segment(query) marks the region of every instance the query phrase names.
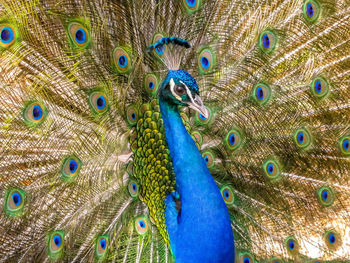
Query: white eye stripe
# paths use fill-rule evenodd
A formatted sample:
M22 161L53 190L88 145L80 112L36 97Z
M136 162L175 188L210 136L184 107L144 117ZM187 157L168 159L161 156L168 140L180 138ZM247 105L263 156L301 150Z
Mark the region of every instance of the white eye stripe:
M180 101L182 101L182 98L177 94L176 93L174 89L175 89L175 83L173 79L174 78L171 78L169 83L170 85L170 90L173 96ZM185 89L187 94L193 103L192 95L189 89L186 84L182 81L180 79L180 83L184 85Z
M174 90L175 86L175 82L174 82L173 78L171 78L169 83L170 85L170 90L173 96L180 101L182 101L181 97L176 94Z
M191 103L195 104L194 103L194 101L192 97L192 94L189 89L186 85L185 83L180 80L181 83L185 86L187 94L191 101Z

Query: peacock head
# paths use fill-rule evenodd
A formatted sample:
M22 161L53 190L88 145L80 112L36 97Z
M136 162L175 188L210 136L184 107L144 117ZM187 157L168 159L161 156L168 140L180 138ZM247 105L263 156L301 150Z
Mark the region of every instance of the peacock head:
M210 117L207 109L204 105L199 95L199 89L197 84L194 78L187 72L183 70L169 70L167 76L163 82L159 90L159 97L166 101L170 104L177 105L186 106L198 112L206 118Z

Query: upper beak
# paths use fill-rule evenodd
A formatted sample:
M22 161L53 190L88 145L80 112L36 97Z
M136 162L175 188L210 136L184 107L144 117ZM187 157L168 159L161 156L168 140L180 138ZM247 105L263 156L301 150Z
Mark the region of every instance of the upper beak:
M195 94L195 96L192 101L188 103L188 106L198 112L204 117L207 119L209 117L209 113L208 109L204 106L202 101L199 95Z

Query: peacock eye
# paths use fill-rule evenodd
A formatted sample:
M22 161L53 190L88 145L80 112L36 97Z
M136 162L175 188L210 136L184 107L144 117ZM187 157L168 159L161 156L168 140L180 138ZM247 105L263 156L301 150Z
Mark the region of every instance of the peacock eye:
M325 236L324 234L325 242L327 246L330 250L336 250L340 247L342 242L341 243L341 238L339 234L335 230L331 229L331 230L326 231Z
M72 155L64 160L63 163L61 170L62 175L64 180L71 181L78 175L81 167L81 162L76 156Z
M107 111L108 109L108 100L106 95L102 92L93 92L89 97L89 103L93 111L98 114L101 114Z
M134 198L136 198L138 196L138 192L139 188L137 183L135 181L131 180L128 184L128 190L130 195Z
M34 127L42 123L45 119L47 115L47 112L45 107L41 102L35 101L36 102L27 103L27 106L25 107L23 112L24 122L28 125L32 127Z
M287 250L289 254L294 255L298 253L299 247L298 241L293 237L291 236L289 237L285 240L285 245L286 243Z
M316 1L318 0L309 0L305 2L303 8L303 13L306 20L310 22L315 22L319 17L321 13L321 5Z
M175 91L177 95L181 95L180 96L185 94L186 92L185 87L181 86L175 86Z
M136 231L137 231L139 235L143 235L147 233L148 229L148 222L145 217L141 216L140 216L135 219L135 225Z
M325 206L330 206L334 203L335 197L335 196L331 188L326 186L324 186L317 190L318 199L321 204Z
M64 232L59 230L54 232L49 236L48 247L49 251L49 255L51 259L56 259L60 258L63 253L64 239Z
M103 261L104 257L105 258L108 251L109 239L108 235L104 235L97 238L95 245L95 255L99 262Z
M15 42L16 38L16 32L14 28L12 26L8 25L0 25L0 47L6 48L10 46Z
M26 193L22 190L18 188L14 188L14 189L9 190L6 196L5 200L5 204L4 209L5 207L5 213L9 215L14 216L21 215L24 205L26 197Z
M87 47L89 43L89 39L90 37L87 29L80 24L75 22L73 23L71 23L68 27L68 32L71 39L73 43L76 47L83 48Z

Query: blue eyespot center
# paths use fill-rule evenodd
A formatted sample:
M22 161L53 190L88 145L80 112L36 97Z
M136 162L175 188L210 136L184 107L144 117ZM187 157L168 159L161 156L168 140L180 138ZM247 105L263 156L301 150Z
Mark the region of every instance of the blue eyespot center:
M53 238L53 240L56 246L59 247L60 246L62 241L61 242L61 237L59 235L55 235Z
M334 244L336 240L336 238L334 234L332 232L329 236L329 240L330 244Z
M141 228L145 228L145 223L142 221L140 221L139 224Z
M204 159L207 164L209 162L209 158L206 156L205 155Z
M228 190L225 190L224 193L225 198L228 199L230 195Z
M201 114L199 114L200 119L205 120L207 119Z
M249 257L244 257L243 262L246 263L250 263L250 261Z
M13 40L14 36L13 31L12 29L8 27L4 27L1 32L1 40L4 44L8 44L9 43Z
M232 133L229 137L229 141L230 145L234 145L236 140L235 137L234 133L233 135Z
M97 108L101 110L105 107L106 101L104 97L103 96L99 96L101 97L98 97L97 102L96 100Z
M134 121L136 118L136 113L134 112L131 114L131 117Z
M321 81L319 80L318 79L315 83L315 90L319 95L321 93L322 89Z
M263 45L267 50L270 46L270 40L268 35L266 34L264 34L262 38Z
M35 105L33 108L33 113L32 111L33 117L36 120L40 120L42 116L43 112L40 106L39 105Z
M118 60L118 63L120 67L125 68L127 65L127 59L125 55L121 55Z
M84 30L82 29L78 29L75 34L75 39L79 44L83 44L86 40L86 34Z
M348 151L350 146L350 142L349 139L345 139L343 142L343 147L345 151Z
M105 249L107 244L105 239L101 239L100 241L100 245L103 250Z
M12 196L13 203L17 206L19 206L21 203L21 196L17 193L13 193Z
M308 3L306 7L306 10L307 14L310 18L313 17L314 13L314 11L313 7L311 3Z
M301 144L303 143L304 139L304 133L303 132L299 132L297 136L298 143Z
M292 240L290 240L288 244L290 250L294 250L295 246L295 242Z
M137 188L136 184L132 184L132 187L135 192L137 189Z
M274 167L272 163L271 163L267 165L267 172L271 175L273 173L274 169Z
M187 3L189 7L195 7L196 3L196 0L186 0Z
M69 168L71 173L77 172L76 171L78 167L77 162L74 160L70 160L69 163Z
M258 87L256 90L256 95L259 100L263 100L264 98L264 93L262 87Z
M206 57L202 56L200 62L201 60L201 64L204 69L208 69L210 65L210 62L209 61Z
M149 83L149 89L153 90L155 85L154 84L152 81L150 82Z
M329 200L328 199L328 191L327 190L323 190L321 196L322 194L322 199L325 201Z

